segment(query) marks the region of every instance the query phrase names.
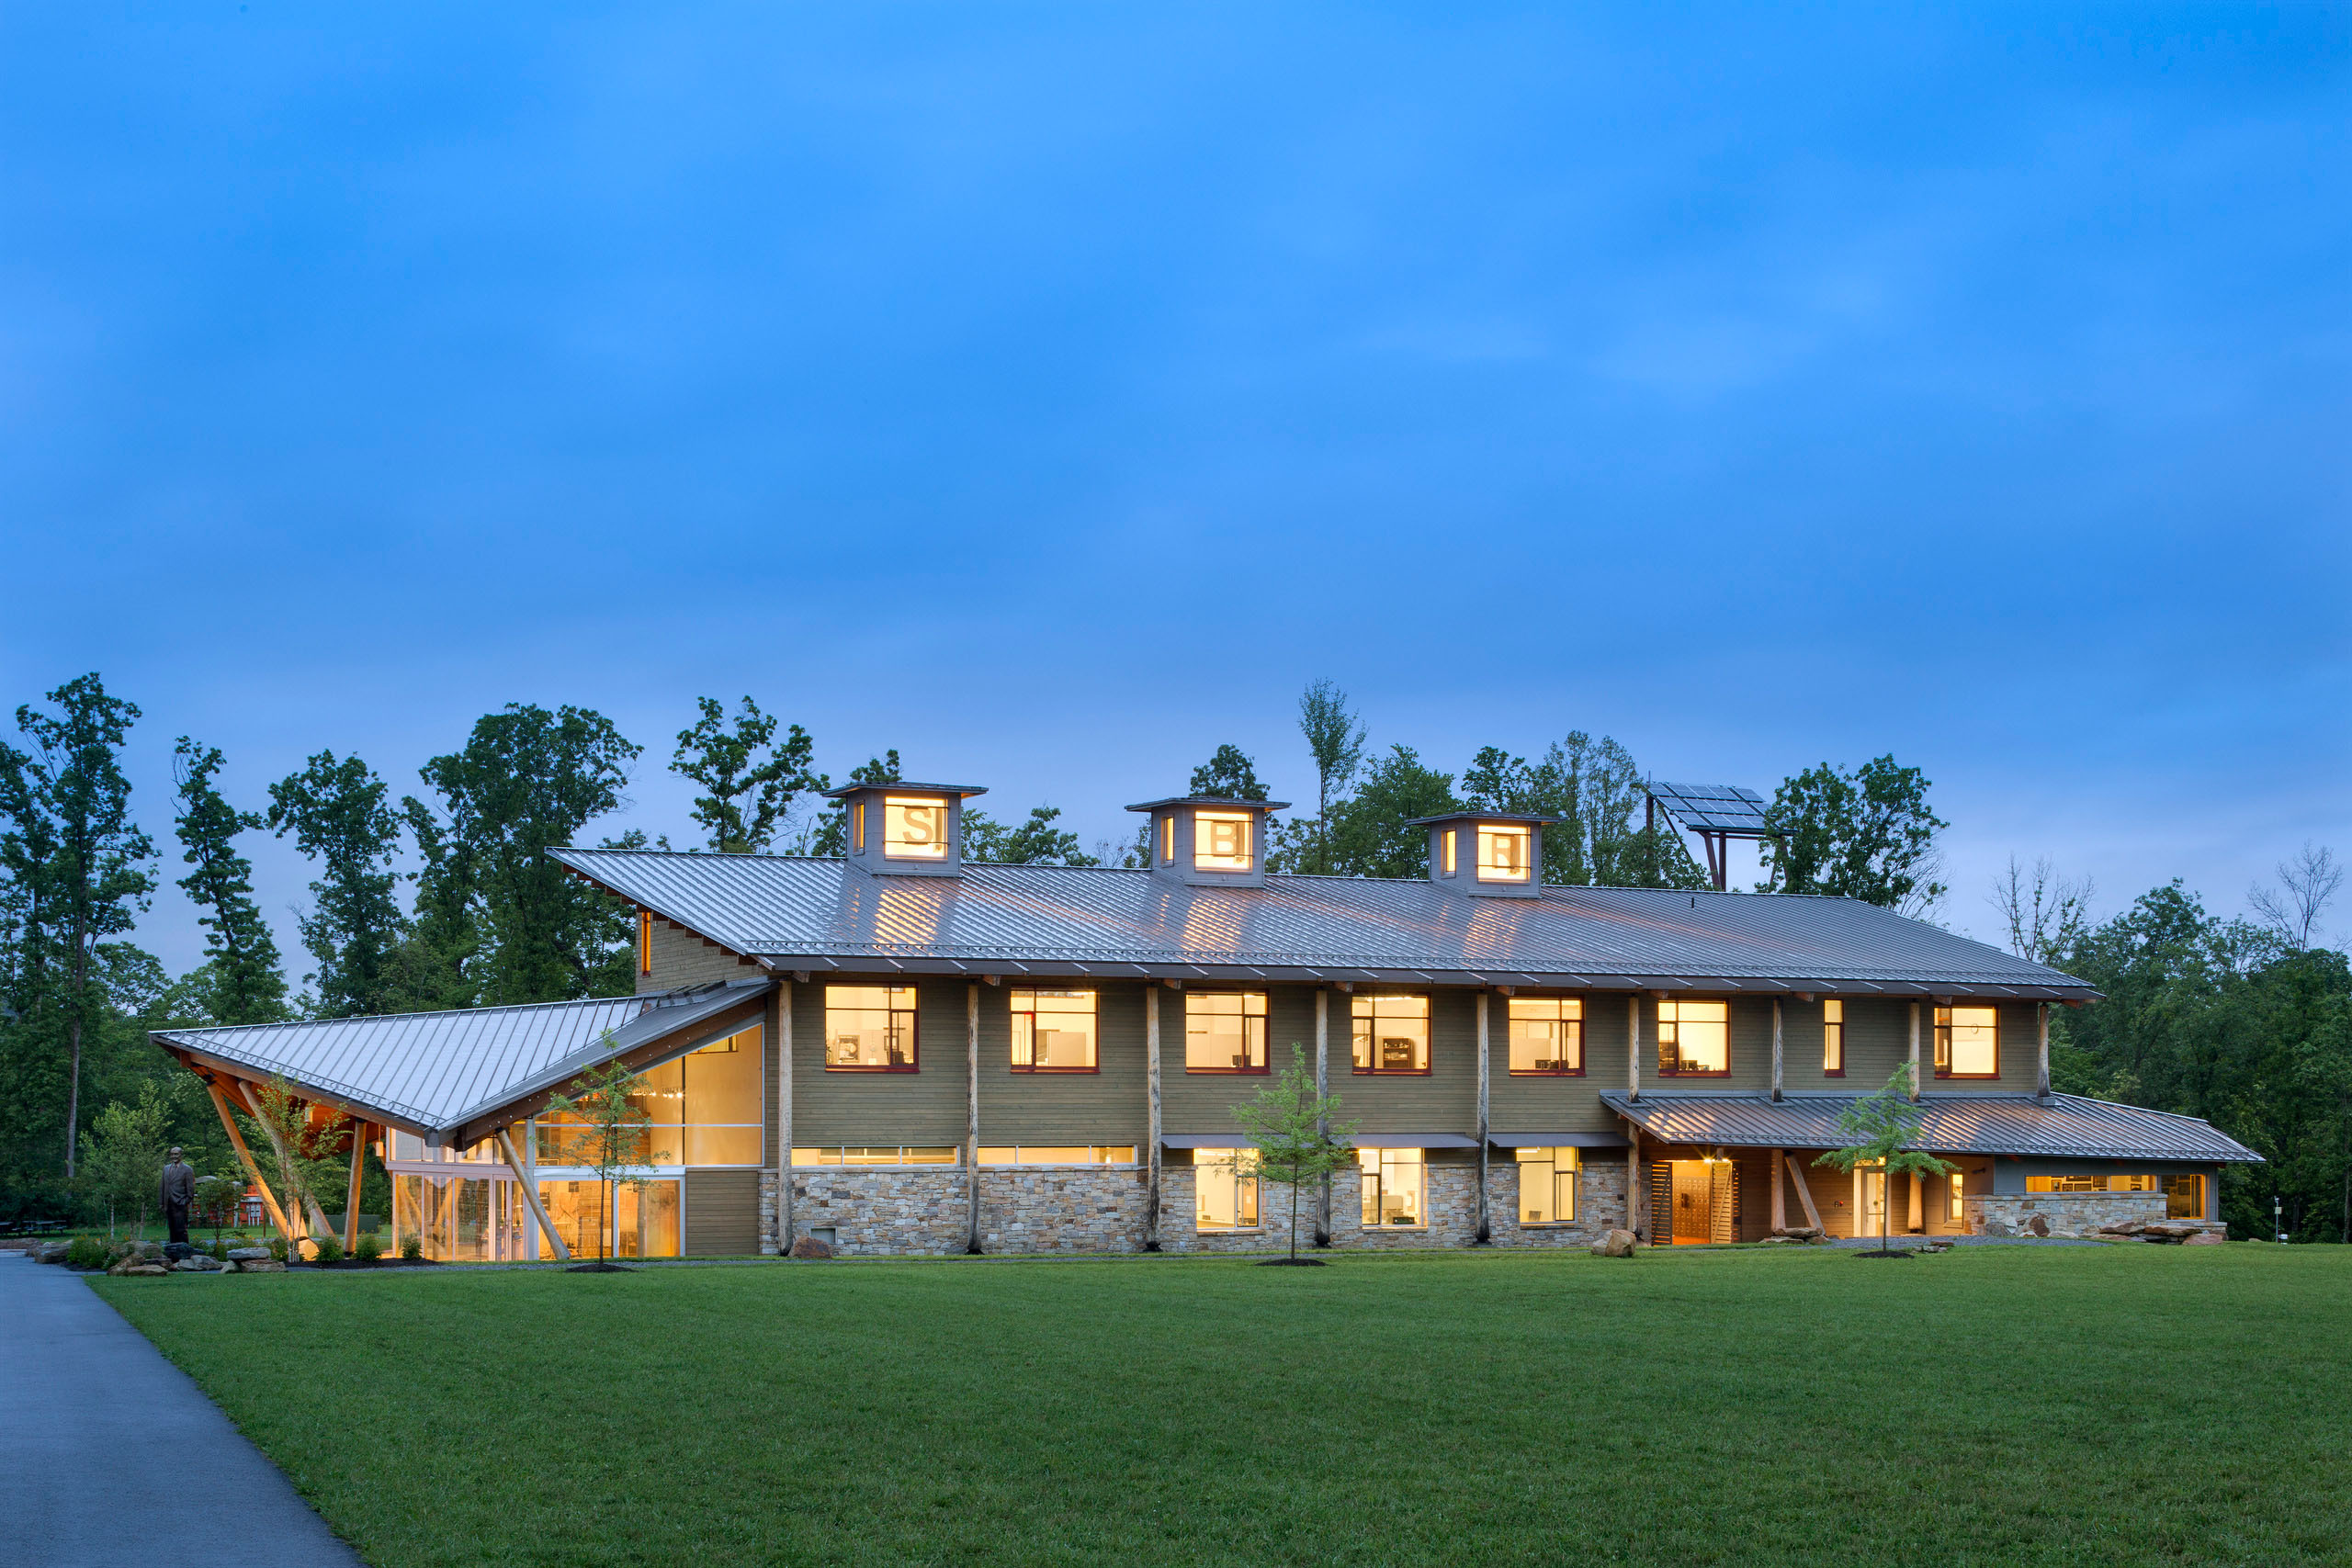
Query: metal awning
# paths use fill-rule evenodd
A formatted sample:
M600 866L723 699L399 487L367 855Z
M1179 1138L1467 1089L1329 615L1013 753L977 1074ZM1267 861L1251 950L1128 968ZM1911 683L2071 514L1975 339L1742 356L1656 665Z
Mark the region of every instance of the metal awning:
M1562 1146L1587 1148L1624 1148L1630 1145L1630 1138L1623 1133L1585 1131L1570 1133L1494 1133L1489 1134L1489 1144L1505 1148Z
M1928 1152L2224 1163L2261 1163L2262 1156L2202 1119L2071 1095L1988 1091L1925 1093L1918 1102L1922 1134L1916 1146ZM1864 1095L1794 1092L1775 1102L1767 1094L1657 1091L1634 1099L1619 1092L1603 1092L1601 1101L1658 1143L1733 1147L1838 1148L1850 1141L1838 1124L1839 1115Z

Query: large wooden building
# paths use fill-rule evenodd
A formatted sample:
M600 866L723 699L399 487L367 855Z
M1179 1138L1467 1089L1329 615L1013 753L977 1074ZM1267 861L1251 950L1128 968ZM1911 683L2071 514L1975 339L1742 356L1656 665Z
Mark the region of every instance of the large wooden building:
M1430 820L1428 876L1399 881L1267 874L1267 803L1193 797L1151 802L1148 870L972 864L961 857L964 787L903 784L843 790L850 840L845 859L565 849L556 858L638 913L638 995L526 1007L158 1033L225 1101L276 1076L372 1129L394 1180L394 1230L440 1258L540 1258L595 1250L608 1225L626 1255L774 1253L809 1235L852 1253L1261 1249L1286 1245L1287 1206L1261 1190L1231 1111L1295 1055L1356 1123L1356 1163L1307 1205L1316 1243L1350 1248L1580 1245L1618 1225L1655 1242L1731 1242L1809 1224L1837 1235L1894 1232L2079 1234L2122 1218L2216 1219L2220 1167L2257 1156L2201 1121L2050 1091L2049 1010L2096 1000L2083 981L1882 908L1841 898L1543 885L1542 819L1476 813ZM646 1180L619 1190L613 1217L548 1097L612 1059L643 1069ZM1922 1145L1960 1168L1950 1179L1897 1182L1816 1165L1843 1107L1909 1067L1924 1120Z

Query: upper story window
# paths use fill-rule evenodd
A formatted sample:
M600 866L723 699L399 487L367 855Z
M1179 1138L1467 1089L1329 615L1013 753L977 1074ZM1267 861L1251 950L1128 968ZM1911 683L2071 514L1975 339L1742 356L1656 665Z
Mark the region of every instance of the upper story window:
M1176 818L1171 815L1161 818L1160 860L1163 864L1173 864L1176 854Z
M639 919L638 943L638 971L640 976L650 976L652 972L652 916L649 910L640 909Z
M828 985L825 988L824 1064L829 1070L916 1071L919 1066L916 1000L914 987Z
M650 1165L759 1165L764 1160L763 1035L756 1026L643 1070L629 1103L639 1118L633 1157ZM582 1137L587 1125L576 1115L543 1112L537 1120L538 1161L548 1165L584 1164L593 1156Z
M1013 989L1010 994L1012 1020L1011 1067L1015 1072L1094 1072L1098 1068L1096 994L1092 991Z
M1356 1073L1427 1073L1430 1069L1429 998L1425 996L1356 996L1351 998L1352 1026L1352 1070Z
M1442 874L1446 877L1454 876L1458 873L1459 829L1448 828L1442 831L1441 842L1441 858Z
M901 1145L859 1146L825 1145L794 1147L791 1163L802 1167L884 1167L904 1165L959 1165L960 1150L953 1146L909 1146Z
M1267 1071L1267 993L1255 992L1230 993L1188 992L1185 996L1185 1070L1190 1073L1263 1073Z
M1484 883L1525 884L1532 874L1531 861L1532 831L1526 828L1481 825L1477 829L1477 879Z
M1937 1007L1934 1016L1934 1070L1937 1077L1991 1077L1999 1076L1997 1010L1992 1007Z
M888 859L944 861L949 853L948 804L936 798L885 796L883 852Z
M1717 1076L1728 1074L1727 1001L1671 998L1657 1003L1658 1057L1661 1075Z
M1845 1026L1842 999L1829 998L1823 1002L1823 1072L1826 1077L1843 1077L1845 1073Z
M1513 1074L1576 1075L1583 1072L1581 1031L1583 998L1514 998L1508 1001L1509 1071Z
M1229 872L1249 872L1255 863L1252 813L1201 810L1194 813L1194 863L1196 869Z

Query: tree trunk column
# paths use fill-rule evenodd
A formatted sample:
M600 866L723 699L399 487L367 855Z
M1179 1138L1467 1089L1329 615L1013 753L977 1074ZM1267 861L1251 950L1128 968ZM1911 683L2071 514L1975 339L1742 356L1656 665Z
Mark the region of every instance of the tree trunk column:
M967 1254L982 1253L979 1179L979 1050L978 1045L979 983L967 985Z
M794 1069L793 1033L794 982L786 977L778 980L776 1113L778 1128L777 1197L778 1255L788 1256L795 1240L794 1164Z
M1628 1001L1629 1034L1628 1098L1638 1100L1641 1090L1641 998L1637 992Z
M2037 1004L2037 1026L2039 1051L2037 1095L2047 1100L2052 1091L2050 1041L2050 1006L2046 1001Z
M1146 994L1147 1098L1148 1129L1146 1213L1143 1247L1147 1252L1160 1250L1159 1226L1162 1178L1160 1069L1160 987L1150 982Z
M1910 1073L1909 1099L1916 1103L1920 1099L1920 1004L1913 1000L1908 1009L1908 1059Z
M1476 995L1477 1095L1476 1112L1478 1152L1475 1240L1483 1245L1490 1240L1488 1182L1489 1087L1489 1027L1490 998L1483 988Z
M1329 990L1318 987L1315 994L1315 1086L1318 1101L1328 1099L1328 1054ZM1318 1184L1314 1245L1326 1248L1331 1244L1331 1177L1327 1172ZM1328 1139L1329 1128L1328 1116L1318 1116L1317 1133Z
M1775 1148L1769 1152L1770 1177L1770 1226L1772 1234L1778 1234L1786 1228L1786 1197L1785 1150Z
M1775 997L1772 1001L1771 1066L1771 1080L1770 1098L1775 1103L1783 1100L1783 1040L1781 998Z

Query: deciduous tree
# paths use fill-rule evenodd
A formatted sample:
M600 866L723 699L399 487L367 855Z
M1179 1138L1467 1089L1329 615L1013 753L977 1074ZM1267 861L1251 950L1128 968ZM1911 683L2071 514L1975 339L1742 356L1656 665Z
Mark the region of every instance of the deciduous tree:
M705 793L695 797L689 814L708 834L707 848L718 852L763 852L771 847L798 794L820 784L810 771L814 742L801 725L791 725L782 743L775 741L779 719L764 713L748 694L731 723L719 701L707 697L697 699L700 716L694 726L678 733L671 770L702 787Z
M319 966L306 980L313 988L314 1007L321 1017L352 1017L393 1010L389 983L391 955L409 936L409 927L394 898L394 863L401 823L388 803L387 787L356 755L338 760L330 750L310 757L303 770L272 785L267 824L277 836L293 835L299 851L319 864L320 875L308 886L314 903L298 920L305 946Z
M1316 766L1317 781L1317 808L1315 821L1293 869L1327 875L1334 869L1328 826L1333 803L1349 786L1362 765L1368 731L1358 716L1350 709L1345 694L1326 678L1308 685L1299 702L1299 726Z
M1361 1123L1337 1122L1340 1097L1319 1095L1302 1045L1295 1041L1293 1062L1248 1101L1232 1107L1233 1118L1256 1147L1256 1173L1261 1179L1287 1187L1290 1194L1290 1261L1297 1262L1298 1211L1302 1190L1347 1168L1354 1159L1353 1141Z
M1898 1176L1924 1178L1947 1174L1956 1168L1914 1146L1921 1135L1924 1117L1911 1097L1917 1089L1911 1064L1904 1063L1877 1092L1859 1100L1838 1115L1837 1129L1850 1141L1845 1146L1821 1155L1815 1163L1850 1173L1859 1168L1880 1173L1883 1182L1880 1209L1881 1253L1888 1251L1889 1221Z
M205 930L208 958L198 979L206 1010L219 1024L238 1025L276 1021L286 1015L286 984L274 938L252 894L252 863L234 847L237 835L265 827L263 815L233 808L212 783L223 765L222 752L182 737L175 744L175 773L179 810L175 820L185 863L194 869L177 883L198 908L198 925Z
M1406 825L1414 818L1434 816L1461 808L1453 790L1453 776L1428 769L1412 749L1399 744L1367 764L1352 795L1332 807L1329 837L1331 863L1335 874L1402 878L1426 874L1427 830Z
M1947 889L1933 878L1939 864L1936 835L1948 825L1928 807L1928 782L1919 769L1898 766L1890 754L1872 760L1852 773L1826 762L1782 782L1765 817L1772 837L1763 841L1761 853L1769 874L1762 891L1849 897L1917 916L1932 909Z
M1188 793L1193 795L1236 800L1264 801L1270 796L1255 773L1253 761L1235 746L1228 743L1220 745L1209 760L1193 772Z
M574 1079L566 1091L550 1097L544 1115L551 1119L560 1143L559 1162L594 1169L603 1197L605 1224L599 1227L599 1265L592 1266L607 1269L616 1267L605 1260L617 1254L617 1188L625 1185L641 1195L653 1172L647 1161L650 1113L640 1101L645 1089L643 1077L616 1059Z

